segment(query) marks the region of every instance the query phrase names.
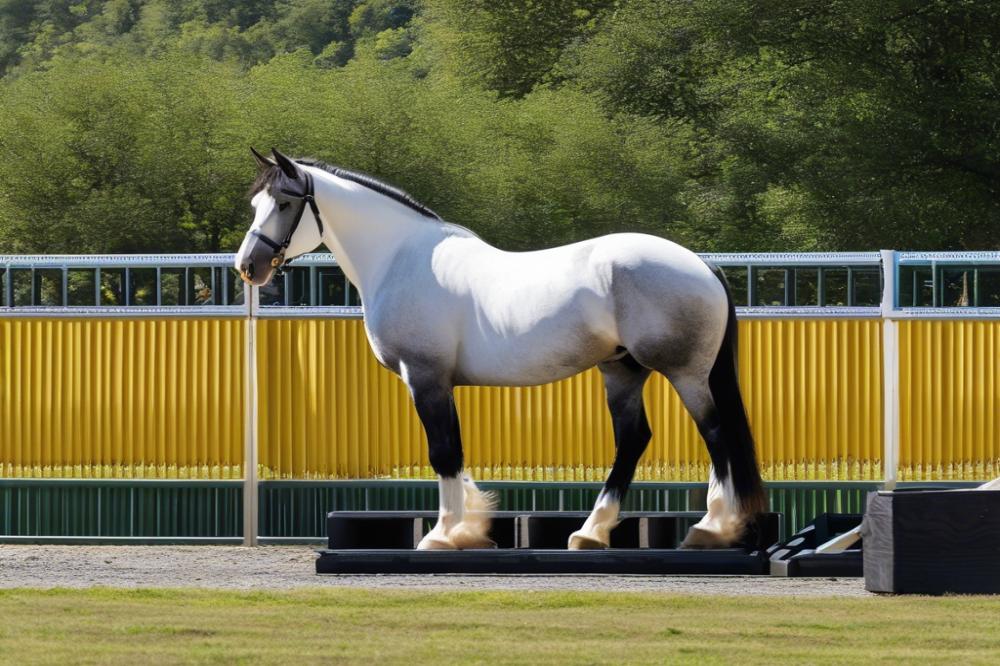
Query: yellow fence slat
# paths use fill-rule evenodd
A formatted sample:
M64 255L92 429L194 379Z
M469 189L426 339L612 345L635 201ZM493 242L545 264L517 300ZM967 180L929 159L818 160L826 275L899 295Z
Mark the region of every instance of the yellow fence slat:
M361 320L260 320L258 327L260 477L266 478L432 478L423 433L403 382L377 364L368 347ZM750 418L754 427L764 475L774 479L879 479L882 475L882 394L881 323L877 320L775 320L741 320L740 372ZM592 370L561 382L530 388L460 388L456 393L462 425L467 465L476 478L522 480L603 480L613 459L612 433L599 372ZM654 436L636 474L642 480L705 480L709 459L695 427L669 383L657 375L646 385L645 398Z
M996 389L996 377L1000 367L1000 322L984 320L912 320L899 322L900 356L900 480L983 480L1000 476L1000 431L997 420L1000 409L1000 395Z
M244 320L209 319L0 319L0 475L8 477L148 478L239 478L242 474L244 431Z

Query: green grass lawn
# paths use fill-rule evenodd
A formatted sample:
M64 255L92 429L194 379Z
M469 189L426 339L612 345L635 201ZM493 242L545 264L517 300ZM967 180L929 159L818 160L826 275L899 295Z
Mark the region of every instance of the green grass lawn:
M624 662L737 663L839 663L886 660L982 663L1000 662L1000 598L953 597L843 598L731 597L545 592L396 592L356 589L253 593L192 591L94 589L79 591L0 590L0 663L174 663L179 662L396 663L620 663Z

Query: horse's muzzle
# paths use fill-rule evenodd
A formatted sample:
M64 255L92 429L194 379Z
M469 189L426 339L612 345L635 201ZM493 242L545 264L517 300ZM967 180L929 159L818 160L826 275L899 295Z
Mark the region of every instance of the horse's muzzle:
M250 244L246 252L240 257L236 267L242 280L246 283L255 286L261 286L270 280L276 269L274 265L275 252L255 238L256 242Z

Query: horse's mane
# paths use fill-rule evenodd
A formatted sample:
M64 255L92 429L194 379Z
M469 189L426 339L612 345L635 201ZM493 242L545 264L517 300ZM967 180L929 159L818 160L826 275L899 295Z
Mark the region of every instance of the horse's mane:
M298 158L293 161L303 165L318 168L338 177L352 181L390 198L407 207L431 219L441 220L439 215L404 191L367 174L352 171L311 158ZM260 172L251 187L250 196L254 195L275 182L281 175L281 169L277 166L273 166Z

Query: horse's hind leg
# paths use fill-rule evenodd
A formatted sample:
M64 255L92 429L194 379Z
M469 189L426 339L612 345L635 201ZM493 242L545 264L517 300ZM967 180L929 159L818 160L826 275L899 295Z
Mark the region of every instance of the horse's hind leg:
M695 422L708 450L712 463L709 474L709 485L707 497L707 511L704 517L690 529L682 544L681 548L722 548L732 545L742 537L747 517L742 514L738 499L733 488L732 475L728 474L721 482L717 475L716 468L729 470L730 466L725 449L726 444L716 406L709 387L707 378L678 372L672 372L667 375Z
M451 389L434 382L423 381L404 375L409 385L414 402L428 439L430 463L439 477L439 516L436 525L418 544L418 549L451 549L495 547L495 543L488 538L492 498L478 490L473 482L463 474L463 454L458 416Z
M650 371L637 363L630 355L619 360L601 364L599 368L604 376L608 406L611 413L616 445L616 455L612 468L593 510L582 527L570 536L568 545L569 549L582 549L605 548L610 545L610 532L619 522L620 505L631 482L638 462L651 437L651 433L644 408L642 390Z

